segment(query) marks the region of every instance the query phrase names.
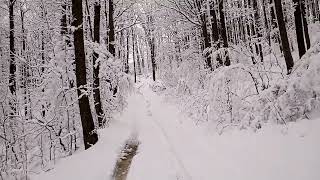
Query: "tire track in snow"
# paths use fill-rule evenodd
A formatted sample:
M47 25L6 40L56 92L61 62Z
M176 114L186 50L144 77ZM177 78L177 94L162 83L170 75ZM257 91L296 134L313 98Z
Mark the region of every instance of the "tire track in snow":
M178 170L179 168L181 172L182 170L183 175L182 179L185 180L192 180L192 176L190 174L187 170L183 162L174 148L173 144L171 143L170 138L166 131L158 120L154 117L150 108L151 108L151 102L148 100L146 98L142 92L141 93L146 104L147 114L149 116L153 123L156 128L159 129L159 130L161 134L164 138L169 148L169 150L174 159L178 166ZM179 179L181 178L179 177L178 177Z
M157 118L151 118L154 123L155 123L157 128L160 129L161 132L166 141L166 142L168 145L170 149L170 151L178 164L179 165L181 170L183 171L184 177L186 177L186 180L192 180L192 178L191 176L185 167L184 163L183 162L176 151L175 150L172 143L171 143L170 139L168 135L164 129L161 125L156 119Z

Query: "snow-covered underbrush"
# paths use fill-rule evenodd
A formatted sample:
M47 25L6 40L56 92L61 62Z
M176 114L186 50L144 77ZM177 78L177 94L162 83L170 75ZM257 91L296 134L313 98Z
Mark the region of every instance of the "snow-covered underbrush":
M113 119L113 115L122 111L127 105L127 96L132 92L134 85L133 87L133 82L131 78L125 74L121 73L113 68L109 66L104 66L102 69L101 74L100 74L102 78L101 85L101 96L103 100L103 106L105 114L105 118L106 122L108 122Z
M296 63L292 74L284 79L277 81L272 87L261 93L258 97L255 102L256 105L253 108L255 114L255 119L259 121L265 122L269 120L275 120L276 122L285 123L290 121L294 121L305 118L309 119L313 112L320 108L320 80L320 61L319 63L320 55L320 43L318 43L309 50L306 54L300 61Z
M150 85L150 89L151 87L152 91L157 92L161 92L165 90L166 90L166 86L162 83L164 82L158 81L155 82L151 84Z
M103 46L98 46L93 48L99 53L99 57L98 61L101 65L100 74L99 73L100 81L101 97L104 110L105 114L105 121L108 122L113 119L113 115L117 113L122 112L127 105L127 98L129 94L133 91L134 84L131 78L126 74L122 71L122 67L121 60L112 58L107 58L111 56L110 55L107 49Z
M237 63L232 63L232 65L227 67L221 67L209 73L201 68L195 68L196 66L188 61L185 66L182 62L180 68L180 72L186 72L176 77L178 80L175 87L168 88L165 93L170 100L178 104L182 111L193 119L198 123L207 122L214 125L219 133L231 127L236 127L241 129L245 129L249 128L255 130L261 128L263 124L268 122L282 124L289 122L312 118L312 114L320 108L320 44L318 40L300 61L296 62L292 74L288 76L283 73L283 64L277 62L285 61L281 57L278 59L274 56L269 55L264 62L249 66L242 62L241 57L233 54L232 59L237 59ZM195 60L196 63L200 62Z

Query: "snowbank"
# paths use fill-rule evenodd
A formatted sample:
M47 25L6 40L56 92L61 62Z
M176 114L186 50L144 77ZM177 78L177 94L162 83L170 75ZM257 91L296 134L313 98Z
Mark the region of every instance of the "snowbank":
M99 130L99 139L98 143L91 148L87 150L73 155L64 159L59 160L59 161L53 169L47 172L32 176L31 180L68 180L72 179L79 180L106 180L111 179L112 174L118 157L123 147L128 139L135 134L134 124L134 111L126 109L122 114L119 114L114 118L117 119L110 122L110 126L105 129ZM128 101L129 103L131 98L130 96Z

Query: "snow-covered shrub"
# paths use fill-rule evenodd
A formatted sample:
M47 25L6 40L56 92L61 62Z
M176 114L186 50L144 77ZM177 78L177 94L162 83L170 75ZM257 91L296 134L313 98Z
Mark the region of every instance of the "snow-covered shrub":
M157 82L153 82L150 86L150 87L152 90L152 91L156 92L160 92L166 90L166 87L162 81L155 81Z
M244 65L240 64L236 64L228 67L223 67L219 68L210 74L208 82L209 82L207 91L208 91L210 99L208 115L208 120L216 124L223 127L227 125L237 124L244 119L247 114L246 113L249 108L250 102L250 98L257 95L257 87L255 79L249 69L247 69Z
M185 51L181 54L183 60L180 65L177 69L178 75L179 80L182 81L181 80L185 82L188 87L188 88L193 89L195 90L200 88L204 88L205 79L207 74L207 70L204 67L204 62L205 62L201 54L200 54L194 49L190 48Z
M101 91L101 95L103 102L102 102L105 114L105 118L106 122L110 121L115 113L120 112L128 105L126 99L128 95L132 92L133 88L133 82L131 78L126 74L122 72L122 65L120 60L115 60L112 58L108 59L104 59L101 64L100 75L99 75L101 83L100 85ZM99 57L102 58L104 57Z
M260 128L262 123L269 122L280 123L284 124L291 121L295 121L304 118L308 118L308 115L320 107L320 83L319 79L320 75L320 56L319 54L320 50L319 45L312 47L300 61L296 63L295 68L292 74L284 78L278 78L274 80L268 89L264 90L256 86L262 82L256 82L260 74L253 71L240 64L227 67L220 68L211 74L210 87L208 91L210 94L210 105L209 120L214 122L218 125L224 127L231 125L236 125L242 128L247 127Z
M163 80L163 84L168 87L175 87L178 83L179 79L178 79L177 75L170 70L166 71L165 71L162 75L161 79Z
M208 72L204 67L204 60L201 54L199 54L197 50L192 48L190 48L182 52L182 60L174 73L177 80L175 87L171 88L168 92L168 96L175 96L175 98L169 98L172 100L176 99L180 105L181 109L185 112L198 123L205 121L207 121L207 113L209 100L207 91L205 91L206 79Z
M258 112L256 116L257 120L264 121L273 120L277 122L284 123L291 121L295 121L301 118L308 118L309 114L316 110L320 108L320 77L320 61L319 63L320 55L320 44L318 44L311 48L307 53L296 65L294 69L293 73L284 80L280 81L273 86L269 89L262 93L257 101L258 102L255 111Z
M218 68L211 72L204 70L203 65L204 59L189 52L185 53L186 62L182 62L178 70L179 81L174 89L167 92L168 96L175 96L176 102L186 114L197 122L209 122L217 127L218 132L222 132L227 127L252 128L255 130L262 127L264 123L270 122L283 124L303 118L308 118L310 114L320 108L320 52L320 43L315 44L305 55L300 61L296 62L292 74L288 76L284 74L283 68L284 64L283 58L278 60L276 56L272 54L266 56L265 62L258 62L254 65L250 65L250 62L243 60L251 56L240 56L241 52L235 52L231 51L233 61L231 66ZM235 61L239 62L238 65Z

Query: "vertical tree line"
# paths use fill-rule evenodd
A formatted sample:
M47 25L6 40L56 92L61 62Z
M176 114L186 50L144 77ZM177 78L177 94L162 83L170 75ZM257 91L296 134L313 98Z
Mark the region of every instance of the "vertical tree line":
M289 7L291 4L294 8L294 25L296 41L298 46L295 50L299 51L300 59L310 47L310 41L308 25L311 19L317 21L319 8L318 1L308 1L308 8L305 0L288 0L284 1L262 0L244 0L240 1L222 0L189 0L184 2L178 1L165 1L167 2L155 1L159 6L177 13L180 19L184 19L183 23L187 23L199 29L200 42L205 60L206 67L212 71L218 67L231 65L232 61L229 54L230 46L241 46L245 43L248 48L253 64L264 61L265 52L273 48L273 44L277 44L285 57L287 66L288 74L293 65L293 61L289 60L293 45L290 45L290 37L284 30L291 23ZM312 16L308 19L307 14Z
M87 91L87 83L85 55L84 44L83 23L82 0L72 0L72 12L74 20L72 25L77 28L74 31L74 41L75 61L75 65L76 65L75 69L77 86L77 90L79 98L78 100L79 102L80 114L83 132L83 136L85 149L88 149L98 141L98 136L95 130L94 122L93 120L89 103L89 99L87 95L82 91Z
M106 127L107 123L113 118L113 114L124 110L127 85L122 83L130 84L120 67L124 57L118 57L116 50L123 51L125 44L118 44L120 37L121 31L129 32L136 15L131 10L136 1L124 1L116 6L112 0L61 0L57 1L49 0L32 1L20 0L7 0L0 2L0 16L9 21L1 21L0 38L0 54L2 61L0 61L1 78L0 85L0 165L6 173L4 177L1 171L0 177L6 179L12 176L16 179L28 178L28 172L35 170L27 166L31 164L37 164L44 169L58 159L70 155L81 148L87 149L93 146L98 140L97 129ZM137 40L135 40L135 53L138 48ZM129 58L127 64L125 71L129 71ZM13 170L21 170L17 174ZM118 88L122 88L120 93Z

